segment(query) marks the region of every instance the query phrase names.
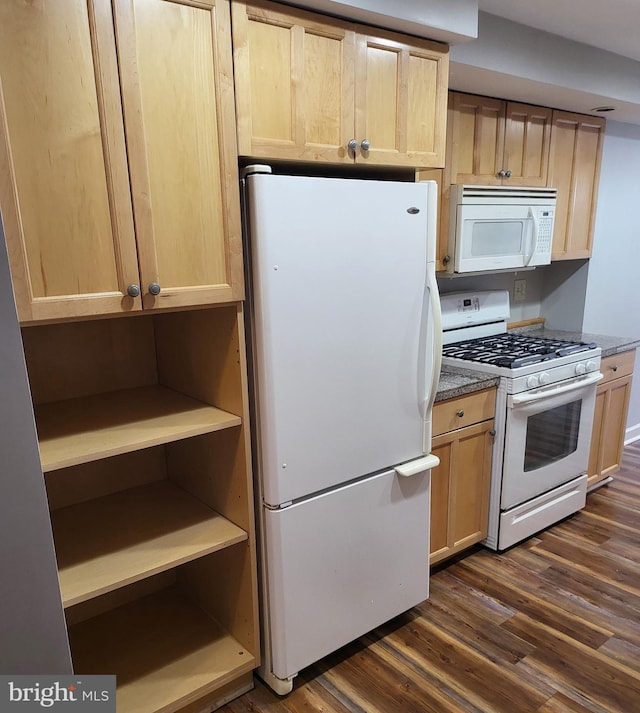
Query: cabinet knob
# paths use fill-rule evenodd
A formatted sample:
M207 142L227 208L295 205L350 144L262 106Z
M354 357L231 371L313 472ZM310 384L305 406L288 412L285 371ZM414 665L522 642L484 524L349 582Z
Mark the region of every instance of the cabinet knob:
M370 147L370 140L369 140L365 138L365 139L362 140L361 145L361 150L364 151L369 151Z
M358 148L358 141L354 138L353 138L349 140L347 144L347 148L351 151L355 152Z
M160 294L161 290L160 284L156 283L151 283L148 287L148 291L151 295L156 296L156 295Z
M128 286L127 291L128 296L133 297L131 298L137 297L140 295L141 291L139 286L135 284L132 284Z
M503 169L502 169L498 172L497 176L501 178L504 178L506 175L506 171Z
M496 433L496 431L497 430L493 429L489 431L489 434L493 437L495 437Z
M512 175L512 171L510 170L506 170L504 173L504 174L506 178L510 178Z
M442 262L445 266L446 265L450 262L451 258L448 254L443 257Z
M618 368L618 366L617 365L613 365L611 368L611 369L613 372L617 372Z
M456 412L456 416L461 418L462 417L464 416L464 410L459 410Z

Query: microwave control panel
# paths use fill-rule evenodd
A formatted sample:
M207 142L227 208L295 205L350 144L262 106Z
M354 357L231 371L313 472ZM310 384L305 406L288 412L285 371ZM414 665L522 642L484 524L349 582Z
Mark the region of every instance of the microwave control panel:
M538 253L549 253L551 249L553 234L554 210L547 208L541 208L537 210L538 230L538 237L536 251Z

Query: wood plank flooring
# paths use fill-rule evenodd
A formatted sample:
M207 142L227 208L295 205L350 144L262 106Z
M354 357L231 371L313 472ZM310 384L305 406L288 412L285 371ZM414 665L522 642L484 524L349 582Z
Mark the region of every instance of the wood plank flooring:
M622 468L613 483L589 494L586 509L501 555L482 549L432 572L429 600L302 672L296 679L293 693L281 699L257 680L255 689L219 710L227 713L625 713L640 711L640 442L626 447Z

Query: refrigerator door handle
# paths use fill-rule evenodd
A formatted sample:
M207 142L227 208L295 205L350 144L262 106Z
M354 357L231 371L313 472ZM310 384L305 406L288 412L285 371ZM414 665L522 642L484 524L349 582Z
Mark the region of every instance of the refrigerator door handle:
M438 288L435 275L435 263L427 263L427 276L425 290L425 310L427 314L426 337L424 345L424 353L422 359L422 368L427 376L427 383L425 387L423 406L423 453L429 453L431 449L432 431L432 410L436 395L440 376L442 357L442 331L441 308Z
M435 267L433 263L428 263L427 282L427 288L429 292L429 300L432 328L429 332L427 339L427 355L431 352L432 360L432 378L430 387L430 391L427 395L427 412L429 413L433 406L439 382L442 360L442 323L441 308L438 288L435 275Z
M395 467L395 472L399 475L405 477L409 477L429 470L438 466L440 462L439 458L432 454L404 463Z

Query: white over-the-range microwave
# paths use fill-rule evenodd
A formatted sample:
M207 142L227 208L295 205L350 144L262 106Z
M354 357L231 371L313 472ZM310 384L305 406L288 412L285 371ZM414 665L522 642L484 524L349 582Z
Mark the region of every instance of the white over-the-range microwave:
M446 268L449 273L469 273L500 270L515 270L550 264L557 193L556 188L463 185L458 183L450 188L449 261Z

